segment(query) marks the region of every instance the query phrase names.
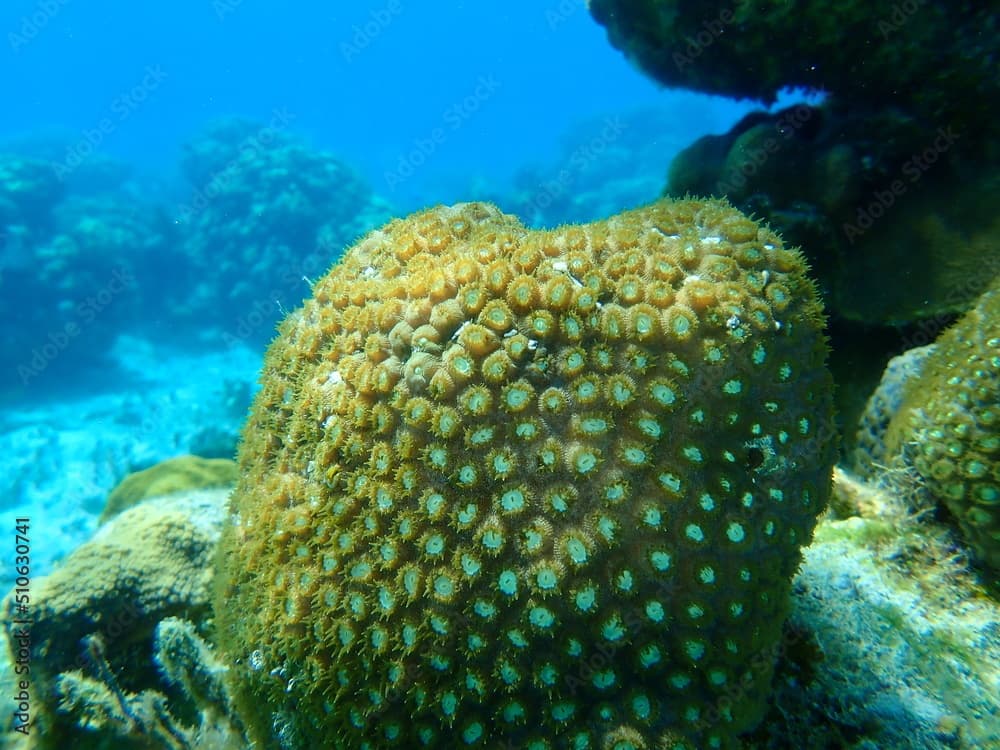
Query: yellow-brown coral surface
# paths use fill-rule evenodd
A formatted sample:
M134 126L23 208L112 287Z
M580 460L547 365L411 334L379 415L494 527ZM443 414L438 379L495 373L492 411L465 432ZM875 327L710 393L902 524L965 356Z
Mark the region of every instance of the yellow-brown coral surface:
M887 428L885 454L890 458L901 453L905 464L913 467L935 499L944 504L954 516L965 538L980 560L1000 572L1000 280L998 276L969 313L937 339L919 374L906 384L900 408Z
M313 299L286 320L269 352L239 458L241 473L222 547L216 606L220 642L229 655L247 718L265 747L730 748L736 735L759 719L779 641L791 576L827 498L833 457L830 392L820 307L800 256L769 231L720 201L665 201L592 224L533 232L488 204L441 207L395 221L361 241L315 286Z

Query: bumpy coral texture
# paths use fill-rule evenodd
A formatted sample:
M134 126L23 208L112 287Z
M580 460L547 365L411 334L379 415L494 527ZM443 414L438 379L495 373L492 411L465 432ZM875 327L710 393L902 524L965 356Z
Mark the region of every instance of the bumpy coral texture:
M39 750L61 747L86 749L150 747L155 745L125 743L107 727L78 723L80 716L67 714L59 707L70 698L61 682L69 673L83 670L87 677L97 677L85 644L96 637L102 645L109 675L118 675L128 691L163 690L150 665L152 635L159 621L178 615L201 623L211 613L212 563L221 530L226 491L202 490L161 498L129 508L103 525L93 538L72 552L52 574L32 581L31 676L36 698L32 716ZM11 647L17 649L17 616L13 592L0 602L0 618Z
M587 225L532 232L486 203L439 208L390 223L355 246L315 287L313 299L287 319L269 353L240 454L241 475L222 547L216 607L220 638L234 663L240 697L263 747L709 748L734 746L735 736L758 721L768 689L792 574L828 495L833 456L830 389L819 303L800 256L767 230L722 202L666 201Z
M190 142L181 166L195 190L183 210L184 254L195 269L188 288L177 306L200 320L206 315L224 321L231 335L268 342L278 321L278 309L296 305L309 288L303 277L314 277L326 263L363 234L389 218L384 204L355 170L333 154L315 149L284 132L240 120L220 120Z
M889 425L886 440L889 455L902 453L905 461L916 469L932 495L946 506L956 519L968 542L981 560L1000 571L1000 278L965 317L939 337L918 378L908 385L905 398L897 416Z

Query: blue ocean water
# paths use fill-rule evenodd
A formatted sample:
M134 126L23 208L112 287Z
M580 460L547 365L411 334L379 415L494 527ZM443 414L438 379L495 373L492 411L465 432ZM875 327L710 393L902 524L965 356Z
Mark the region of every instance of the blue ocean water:
M267 122L276 117L281 126L341 155L365 174L375 190L397 201L403 209L438 200L456 201L478 180L501 186L520 166L556 159L561 138L582 120L646 108L659 109L670 124L663 132L642 137L687 141L699 133L725 130L748 106L685 92L666 92L638 72L607 43L605 31L591 19L582 0L546 3L528 1L412 3L405 0L366 0L344 4L300 3L291 8L261 0L187 0L155 7L104 0L83 4L72 0L17 0L4 4L0 24L6 37L0 79L7 100L0 137L55 134L69 139L65 159L97 150L154 171L167 171L176 164L179 144L215 116L239 115Z

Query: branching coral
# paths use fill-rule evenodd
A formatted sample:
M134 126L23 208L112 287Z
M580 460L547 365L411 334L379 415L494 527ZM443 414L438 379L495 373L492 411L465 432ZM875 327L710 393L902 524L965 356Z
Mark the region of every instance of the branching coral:
M124 742L127 747L175 750L237 750L247 746L241 722L233 712L233 706L223 678L225 670L216 660L207 644L198 636L191 622L168 617L158 624L154 639L154 656L163 678L181 691L182 706L171 706L171 699L162 692L150 688L134 694L122 687L107 659L105 644L100 635L93 634L84 639L84 651L90 677L79 670L61 673L54 690L60 699L59 710L68 715L97 742L111 740L117 748ZM181 711L195 714L195 722L189 725L177 715Z

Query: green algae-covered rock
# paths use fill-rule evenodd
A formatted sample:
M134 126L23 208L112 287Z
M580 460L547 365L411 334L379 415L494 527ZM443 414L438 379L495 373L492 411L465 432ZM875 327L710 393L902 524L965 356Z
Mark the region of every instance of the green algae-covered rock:
M410 748L730 748L763 714L791 578L829 492L834 443L820 304L801 257L771 232L720 201L664 201L593 224L534 232L485 203L436 208L391 223L360 242L315 286L313 299L286 319L269 353L240 453L240 476L219 558L216 625L250 729L261 748Z
M880 478L877 483L866 483L837 469L832 504L845 508L854 504L855 512L845 519L823 518L793 583L792 604L772 700L773 708L761 727L745 743L746 750L784 750L788 748L841 748L853 750L972 750L1000 747L1000 607L954 551L953 533L929 514L915 514L904 474Z
M148 498L197 489L228 486L235 483L237 472L236 463L229 459L211 459L190 455L185 455L163 461L151 467L128 475L109 494L100 519L102 523L131 507Z

